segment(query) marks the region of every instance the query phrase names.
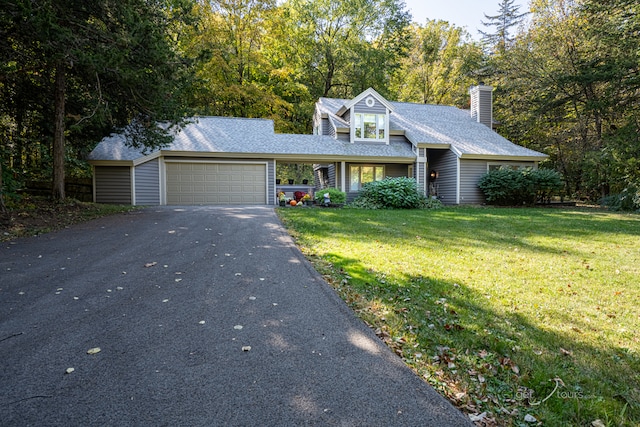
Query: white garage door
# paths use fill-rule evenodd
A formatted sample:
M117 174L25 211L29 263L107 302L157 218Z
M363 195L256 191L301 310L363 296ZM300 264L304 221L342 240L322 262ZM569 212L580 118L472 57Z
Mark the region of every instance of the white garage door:
M166 162L167 190L167 205L194 205L198 204L213 205L246 204L266 204L266 164L214 163L200 163Z

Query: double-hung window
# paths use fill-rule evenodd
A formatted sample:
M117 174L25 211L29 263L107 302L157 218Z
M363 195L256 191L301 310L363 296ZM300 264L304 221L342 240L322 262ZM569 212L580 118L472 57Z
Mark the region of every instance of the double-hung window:
M374 166L352 165L350 167L350 191L359 191L363 185L369 182L378 181L384 179L384 166Z
M386 114L355 113L355 138L361 140L370 140L385 141L386 135Z

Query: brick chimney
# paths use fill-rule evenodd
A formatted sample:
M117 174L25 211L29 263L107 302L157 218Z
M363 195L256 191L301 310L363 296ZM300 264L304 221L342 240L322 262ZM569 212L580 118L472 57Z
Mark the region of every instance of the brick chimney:
M482 82L479 85L470 87L471 104L470 102L471 112L471 116L480 123L484 124L493 130L492 101L492 97L493 87L484 85Z

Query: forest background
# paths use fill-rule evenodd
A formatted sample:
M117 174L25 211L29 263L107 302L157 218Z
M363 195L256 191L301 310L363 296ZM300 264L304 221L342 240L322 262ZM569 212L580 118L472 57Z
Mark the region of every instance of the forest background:
M550 155L542 166L556 170L564 176L566 196L594 202L613 194L638 193L640 181L640 5L634 0L531 0L529 11L521 11L512 0L496 0L496 14L485 14L483 38L476 42L466 30L441 20L414 24L403 0L91 0L0 0L0 195L11 198L31 180L51 181L53 199L64 199L66 177L87 177L92 174L85 157L105 135L123 130L133 146L157 147L167 142L167 128L158 129L157 122L179 126L195 115L272 118L278 133L311 133L312 108L319 97L351 98L371 86L390 100L469 107L469 86L482 82L494 86L494 113L498 132L512 141Z

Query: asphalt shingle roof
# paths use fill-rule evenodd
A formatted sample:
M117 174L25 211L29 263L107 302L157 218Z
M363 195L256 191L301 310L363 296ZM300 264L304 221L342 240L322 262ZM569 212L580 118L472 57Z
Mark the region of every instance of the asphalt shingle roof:
M390 102L394 109L390 116L390 130L404 130L407 138L415 145L422 143L449 146L460 156L497 156L520 157L534 157L545 158L546 155L513 143L471 117L469 112L452 106L394 102ZM327 115L330 121L335 123L336 117L334 113L349 101L348 100L331 98L321 98L318 103L318 108Z
M213 117L201 117L189 124L175 134L174 142L161 150L166 154L173 152L197 152L230 153L267 155L332 156L396 158L407 159L415 158L415 154L409 145L404 143L393 143L386 145L353 144L336 140L328 136L310 135L275 134L272 120L237 118ZM150 154L127 146L123 134L113 134L100 142L89 156L89 160L99 160L132 161Z
M467 111L449 106L392 102L393 109L389 123L391 131L403 131L410 144L402 142L392 142L388 145L360 144L341 141L329 136L311 135L276 134L272 120L217 117L200 117L175 133L174 141L161 151L166 154L196 152L217 153L222 154L292 156L326 158L336 157L399 160L415 159L415 147L419 144L441 145L445 148L450 148L460 157L484 157L489 156L543 159L546 155L515 144L473 119ZM123 134L114 134L102 140L90 154L89 160L134 161L152 153L128 147ZM350 124L335 113L350 101L342 99L321 98L315 106L324 114L335 128L347 128Z

